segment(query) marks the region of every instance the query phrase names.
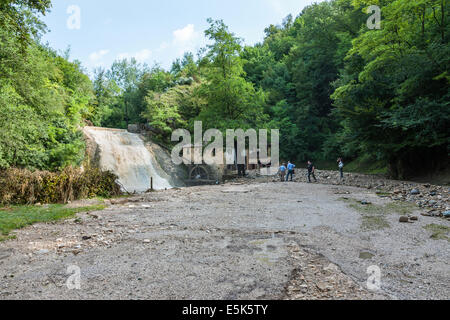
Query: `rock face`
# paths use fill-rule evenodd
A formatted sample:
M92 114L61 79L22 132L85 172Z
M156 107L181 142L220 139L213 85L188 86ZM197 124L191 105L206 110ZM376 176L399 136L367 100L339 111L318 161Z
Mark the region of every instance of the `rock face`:
M153 142L149 139L142 136L140 137L145 140L145 146L152 155L159 165L162 171L168 175L168 179L172 186L177 187L185 187L186 185L184 181L188 180L188 175L187 168L183 165L178 166L174 164L171 158L171 153L159 145Z

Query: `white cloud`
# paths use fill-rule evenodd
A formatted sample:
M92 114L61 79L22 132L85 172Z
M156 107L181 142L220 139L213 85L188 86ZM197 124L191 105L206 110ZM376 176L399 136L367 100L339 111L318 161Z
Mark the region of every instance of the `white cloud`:
M174 45L178 46L182 46L189 45L196 42L196 41L199 37L199 33L195 31L195 28L193 24L188 24L187 26L181 29L175 30L173 33L174 39L173 41Z
M117 58L121 60L123 59L127 59L134 58L139 62L141 63L146 62L149 60L152 55L152 51L148 49L144 49L134 53L122 53L117 56Z
M194 24L189 24L184 27L176 30L172 32L172 39L167 41L162 42L160 46L155 51L155 61L161 63L164 68L169 68L171 64L176 58L180 58L183 54L187 52L191 52L195 54L200 48L206 44L206 39L202 36L202 32L196 31Z
M201 33L196 31L194 24L189 24L183 28L173 31L173 39L171 43L165 42L160 45L159 51L163 51L167 52L172 60L182 55L186 52L196 53L201 46L205 44L205 40Z
M103 50L97 51L90 54L89 57L90 62L95 66L98 66L103 65L103 57L107 55L110 51L105 49Z

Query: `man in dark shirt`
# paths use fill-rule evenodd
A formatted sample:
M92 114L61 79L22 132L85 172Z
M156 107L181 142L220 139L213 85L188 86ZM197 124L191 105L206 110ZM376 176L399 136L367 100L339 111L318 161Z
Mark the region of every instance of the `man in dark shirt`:
M315 174L315 168L312 162L310 161L308 161L308 182L311 183L311 175L314 179L316 183L317 181Z

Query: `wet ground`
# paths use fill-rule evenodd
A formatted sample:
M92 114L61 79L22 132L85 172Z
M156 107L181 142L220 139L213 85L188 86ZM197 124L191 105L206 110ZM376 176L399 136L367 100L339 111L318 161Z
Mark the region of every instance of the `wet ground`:
M50 224L39 224L17 232L17 239L0 244L0 299L450 299L450 242L445 238L435 240L430 237L434 234L425 226L440 225L445 230L450 227L450 221L441 218L421 216L415 208L390 206L392 200L378 197L374 191L352 187L297 183L269 183L233 184L178 189L148 194L128 199L115 200L109 208L103 211L79 215L76 219ZM368 290L367 282L373 270L380 270L380 290ZM80 290L70 290L65 283L78 267L80 272ZM418 216L418 222L399 223L400 214ZM376 210L362 208L361 201L366 202Z

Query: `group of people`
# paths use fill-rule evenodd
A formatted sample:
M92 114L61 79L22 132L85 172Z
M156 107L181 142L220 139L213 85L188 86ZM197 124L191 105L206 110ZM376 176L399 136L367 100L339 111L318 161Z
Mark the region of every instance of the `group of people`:
M296 167L290 160L287 165L283 163L279 170L280 178L282 182L287 181L285 182L292 181L293 181L293 177L295 173L295 169ZM311 183L311 177L313 178L316 183L317 179L315 175L315 169L316 171L314 164L310 161L309 160L307 164L308 176L308 182ZM337 161L341 179L344 179L344 164L342 158L339 158Z

